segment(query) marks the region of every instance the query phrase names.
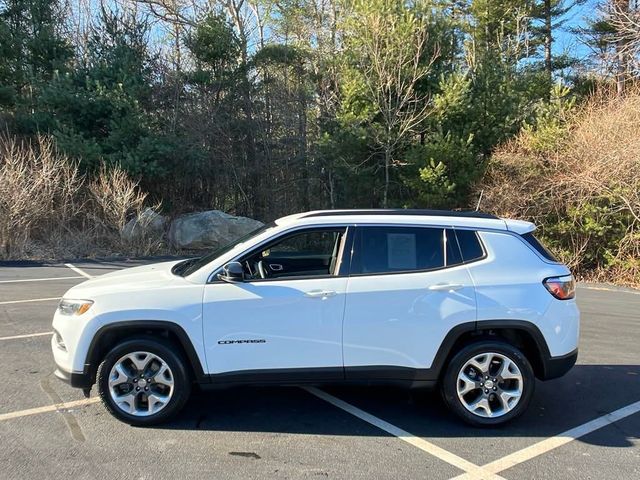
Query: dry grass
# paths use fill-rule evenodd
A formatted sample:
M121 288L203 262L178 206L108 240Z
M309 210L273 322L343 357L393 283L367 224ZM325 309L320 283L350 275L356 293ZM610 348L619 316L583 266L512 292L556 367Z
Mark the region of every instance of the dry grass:
M531 220L542 226L544 231L562 245L561 253L563 260L579 273L603 280L632 284L640 284L640 90L635 90L620 98L604 92L588 101L570 120L566 138L555 148L542 152L534 152L527 148L536 132L526 132L496 152L482 186L484 192L483 207L500 215ZM616 237L613 230L623 232Z
M94 220L107 230L113 229L119 233L123 231L131 213L138 213L142 211L147 194L141 191L137 182L132 181L126 172L119 167L107 168L103 166L95 180L90 183L88 188L90 193L96 215Z
M126 240L122 234L127 221L139 215L143 211L146 195L135 182L119 167L103 168L91 183L80 174L77 167L57 151L50 138L40 137L31 142L18 140L7 135L0 137L0 258L51 258L104 255L116 252L124 254L151 254L163 249L160 239L149 235L140 235Z
M101 232L104 237L111 239L112 248L119 252L126 252L133 255L148 255L160 252L165 249L162 242L162 236L152 230L146 228L149 224L152 217L143 214L146 208L147 194L140 189L139 182L132 180L124 170L117 166L107 168L103 166L95 179L89 183L88 188L92 208L88 209L94 221L94 228ZM124 235L126 224L133 218L137 218L137 235ZM160 206L156 205L149 208L153 211L158 211Z
M63 229L70 223L80 207L77 198L82 185L77 168L55 153L51 140L41 138L33 145L19 143L15 138L0 137L0 244L3 256L8 257L24 250L36 234L48 231Z

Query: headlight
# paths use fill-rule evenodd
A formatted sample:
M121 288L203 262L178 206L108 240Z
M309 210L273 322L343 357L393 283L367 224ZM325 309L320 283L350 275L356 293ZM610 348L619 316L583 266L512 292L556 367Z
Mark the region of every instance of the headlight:
M78 300L62 299L58 306L58 311L63 315L73 316L74 315L78 316L83 314L90 309L94 302L89 300Z

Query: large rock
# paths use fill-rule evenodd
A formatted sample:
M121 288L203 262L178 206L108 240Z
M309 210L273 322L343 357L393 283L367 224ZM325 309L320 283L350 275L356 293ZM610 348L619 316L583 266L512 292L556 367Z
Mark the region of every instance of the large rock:
M132 241L141 238L158 237L158 238L162 237L167 220L167 219L152 208L147 208L136 217L126 223L121 233L122 238L127 241Z
M169 239L173 247L187 249L198 249L219 248L256 229L263 225L260 221L245 217L233 216L217 210L182 215L172 222L169 231Z

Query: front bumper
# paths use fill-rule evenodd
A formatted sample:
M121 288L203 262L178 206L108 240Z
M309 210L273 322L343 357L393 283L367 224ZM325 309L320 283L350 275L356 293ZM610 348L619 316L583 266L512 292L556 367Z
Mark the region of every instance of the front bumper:
M91 376L89 374L73 372L69 372L57 365L57 367L54 373L55 376L66 383L75 388L90 389L93 383Z
M76 388L89 389L94 382L92 377L89 373L86 363L81 371L75 369L73 365L73 358L67 350L69 343L65 341L63 336L54 328L54 334L51 339L51 347L56 368L54 374L57 378ZM64 341L64 346L59 345L60 340Z
M62 372L59 377L63 379L69 377L73 374L82 374L82 372L87 372L86 363L87 350L91 340L93 331L92 324L93 316L91 311L80 316L71 316L61 315L59 311L55 312L52 325L54 333L51 339L51 347L56 367Z
M577 349L565 355L554 357L549 357L544 360L543 365L544 375L542 380L549 380L561 377L567 373L576 363L578 355L578 349Z

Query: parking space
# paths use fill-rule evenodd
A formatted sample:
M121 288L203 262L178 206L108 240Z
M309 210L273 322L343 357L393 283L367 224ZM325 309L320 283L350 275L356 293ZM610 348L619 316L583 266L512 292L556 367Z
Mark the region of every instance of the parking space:
M535 472L535 478L541 480L553 480L561 478L583 479L605 479L612 478L629 479L638 478L640 474L640 445L638 438L640 431L640 414L635 414L622 421L603 428L576 441L540 456L528 462L520 464L501 473L503 477L511 479L530 478L531 472Z
M81 393L52 377L53 363L49 347L51 318L58 299L67 289L87 278L145 262L118 261L106 262L83 261L65 265L15 264L0 267L0 419L0 478L60 478L69 474L77 478L265 478L456 478L556 479L567 478L640 478L640 293L601 286L580 285L577 296L583 315L580 357L575 368L564 378L537 384L533 402L523 417L509 425L494 429L476 429L463 424L445 409L437 394L392 388L235 388L195 394L176 421L154 429L133 428L114 420L95 400L84 401Z

